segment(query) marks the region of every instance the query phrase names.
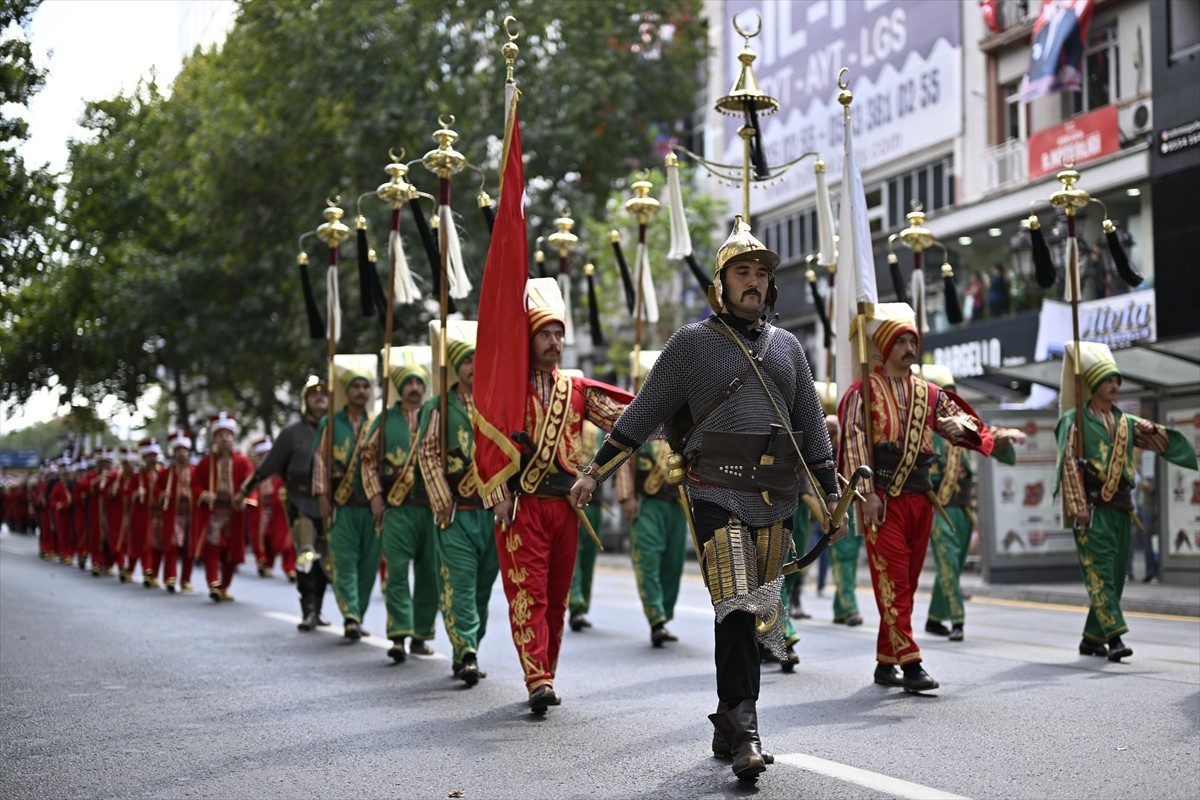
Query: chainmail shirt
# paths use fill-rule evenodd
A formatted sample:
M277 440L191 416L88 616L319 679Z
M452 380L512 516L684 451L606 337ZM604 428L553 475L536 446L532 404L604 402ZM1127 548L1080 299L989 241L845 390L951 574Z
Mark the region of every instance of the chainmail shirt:
M734 379L744 375L750 365L741 349L720 332L699 321L682 327L667 341L634 401L624 411L613 428L612 439L636 449L686 406L696 420ZM833 456L822 409L804 350L792 332L766 324L749 336L738 326L730 326L751 354L759 357L758 366L780 411L790 417L791 429L803 432L802 454L827 495L836 491L834 472L829 466ZM782 422L757 375L752 373L739 390L702 421L686 443L685 454L692 456L703 447L704 431L767 433L771 424ZM798 493L775 497L772 506L765 503L760 493L689 483L689 496L717 504L751 526L765 526L792 517L797 505ZM765 354L757 351L768 342Z

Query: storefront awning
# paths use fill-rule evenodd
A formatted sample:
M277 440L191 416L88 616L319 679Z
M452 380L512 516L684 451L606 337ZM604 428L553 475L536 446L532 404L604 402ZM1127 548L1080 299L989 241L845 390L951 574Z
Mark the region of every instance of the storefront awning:
M1123 390L1129 392L1148 390L1176 394L1191 390L1200 392L1200 335L1191 335L1170 340L1138 345L1113 351L1114 357L1122 373ZM1061 390L1062 366L1061 356L1051 360L1016 366L989 368L987 374L1009 379L1037 383L1057 391Z

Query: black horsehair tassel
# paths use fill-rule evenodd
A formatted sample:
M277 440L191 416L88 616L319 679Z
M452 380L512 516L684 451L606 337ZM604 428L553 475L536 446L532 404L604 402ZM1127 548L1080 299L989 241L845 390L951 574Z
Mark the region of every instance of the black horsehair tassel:
M823 346L829 349L832 345L832 332L824 302L820 294L815 280L809 280L808 284L812 300L822 327L823 335Z
M1055 285L1057 274L1050 255L1048 247L1036 218L1030 218L1030 227L1032 254L1035 270L1035 281L1043 289L1049 289Z
M693 253L689 253L683 257L685 261L698 283L702 292L707 293L708 288L712 285L712 281L705 274L698 264Z
M942 270L944 289L944 309L947 320L950 324L960 324L963 320L963 313L961 304L953 277L953 271L948 264L944 264Z
M595 286L594 265L588 264L585 270L587 281L589 316L590 331L593 347L603 347L605 343L602 331Z
M490 236L493 231L495 219L495 213L494 206L490 204L485 204L480 207Z
M375 307L371 276L372 267L369 260L369 247L365 227L358 227L356 233L357 257L360 285L360 308L364 317L370 317L375 315Z
M614 230L610 235L615 258L619 268L623 283L628 310L630 314L634 313L636 302L636 296L632 280L628 266L623 254L619 238Z
M1144 279L1132 266L1124 249L1119 240L1115 227L1110 220L1104 220L1104 227L1106 240L1117 271L1121 278L1131 287L1135 287L1141 284Z
M909 302L906 286L903 280L898 262L898 258L893 253L889 253L888 258L888 265L893 285L897 298L897 302L908 304Z
M752 100L746 104L747 125L755 131L750 140L751 160L753 164L756 177L761 180L769 178L770 174L762 141L762 133L759 127L756 109Z
M313 340L320 340L325 338L326 330L315 300L310 280L307 271L307 263L305 259L300 259L298 263L310 336Z
M368 269L368 278L373 305L380 325L380 330L386 332L386 319L388 298L384 291L373 252L369 252Z
M430 273L435 282L440 279L441 269L440 255L437 242L430 228L420 203L420 197L413 197L409 202L411 212L430 265ZM447 296L448 304L447 313L455 313L456 309L453 299Z

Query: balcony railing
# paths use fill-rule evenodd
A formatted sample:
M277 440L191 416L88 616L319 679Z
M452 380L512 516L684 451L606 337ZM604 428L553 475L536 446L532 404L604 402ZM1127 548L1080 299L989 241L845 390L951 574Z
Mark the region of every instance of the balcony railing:
M1013 139L988 149L984 156L987 167L987 181L985 189L988 193L1015 184L1024 182L1027 178L1028 156L1028 141Z

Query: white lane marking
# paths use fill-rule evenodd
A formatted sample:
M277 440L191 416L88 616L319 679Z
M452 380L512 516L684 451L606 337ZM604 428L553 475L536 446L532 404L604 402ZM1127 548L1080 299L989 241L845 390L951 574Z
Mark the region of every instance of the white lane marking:
M968 800L964 796L942 791L896 778L813 756L798 754L775 754L775 761L849 782L893 796L915 800Z
M386 650L391 647L391 640L373 634L357 641L361 644ZM302 618L296 615L279 612L270 611L262 613L268 618L289 623L293 625L298 624ZM316 628L315 632L342 637L342 633L334 626ZM436 652L431 656L412 656L416 658L422 658L432 660L438 659L449 660L448 656Z

